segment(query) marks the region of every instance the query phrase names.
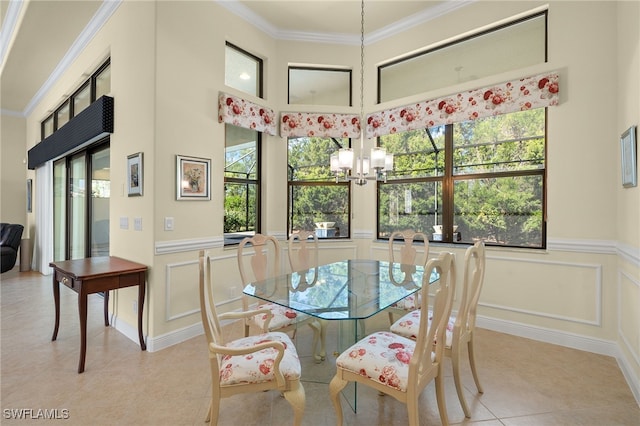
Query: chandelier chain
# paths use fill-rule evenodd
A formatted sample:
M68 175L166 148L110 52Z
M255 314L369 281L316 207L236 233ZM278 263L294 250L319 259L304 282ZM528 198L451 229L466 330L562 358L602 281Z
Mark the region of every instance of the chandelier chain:
M364 0L361 0L361 21L360 44L360 91L359 95L360 103L360 147L358 155L355 159L353 148L342 148L330 156L330 162L331 172L335 174L336 179L336 183L340 182L341 175L345 182L354 181L357 185L362 186L366 184L368 180L380 181L387 182L387 172L393 170L393 154L387 154L383 147L375 147L371 149L371 157L366 157L364 150L365 129L364 100L364 51L365 19ZM353 173L354 163L354 159L356 162L355 173ZM370 169L374 170L373 175L370 175Z
M361 55L360 62L360 72L361 70L360 79L360 120L364 120L364 0L361 0L361 38L360 51ZM361 123L361 132L365 131L363 130L364 123Z

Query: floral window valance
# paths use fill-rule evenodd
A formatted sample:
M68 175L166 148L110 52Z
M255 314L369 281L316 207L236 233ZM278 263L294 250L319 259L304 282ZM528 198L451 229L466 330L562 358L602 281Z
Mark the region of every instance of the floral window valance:
M272 135L276 135L276 129L275 114L273 110L256 104L238 97L221 92L219 95L218 104L219 111L218 120L221 123L228 123L240 127L254 130Z
M310 113L290 112L288 113L281 113L280 128L280 133L281 137L303 137L305 136L345 138L355 138L360 136L361 129L359 116L355 114L317 113Z
M372 138L384 135L457 122L461 122L496 115L537 108L557 105L559 98L559 77L557 73L547 73L502 83L489 87L476 89L444 97L386 110L366 115L366 138Z

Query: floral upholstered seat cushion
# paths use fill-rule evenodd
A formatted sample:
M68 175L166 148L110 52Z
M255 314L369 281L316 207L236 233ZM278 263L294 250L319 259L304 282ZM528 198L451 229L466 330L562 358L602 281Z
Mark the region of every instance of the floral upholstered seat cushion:
M376 332L359 341L341 354L336 361L337 366L357 373L387 386L406 392L408 381L409 362L415 349L415 342L400 335L388 332Z
M275 380L274 371L274 366L278 351L273 348L267 348L251 354L230 356L225 354L220 361L220 386L227 386L242 383L258 383ZM230 348L243 348L270 341L278 341L283 343L285 347L284 356L280 364L281 371L286 379L299 379L301 374L301 367L297 352L291 340L286 334L278 332L269 333L246 337L230 342L226 346Z
M417 293L412 294L393 304L392 307L402 309L407 311L411 311L419 309L421 304L421 296L420 292L415 292Z
M390 328L391 332L413 339L417 338L419 331L421 312L419 309L406 314L395 322ZM451 348L453 337L453 330L456 318L454 317L450 317L446 329L446 347ZM432 311L428 310L428 326L431 326L433 315Z
M307 318L307 315L295 311L295 310L273 303L260 303L255 309L268 309L274 314L269 323L269 330L276 331L295 324L297 322ZM261 329L264 329L264 324L267 318L267 314L257 315L252 317L255 325Z

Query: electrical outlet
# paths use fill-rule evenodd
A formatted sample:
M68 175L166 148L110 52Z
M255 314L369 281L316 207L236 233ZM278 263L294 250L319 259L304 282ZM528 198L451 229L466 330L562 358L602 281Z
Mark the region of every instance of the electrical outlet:
M137 300L133 300L132 309L133 307L133 313L136 313L137 315L138 309L138 304Z

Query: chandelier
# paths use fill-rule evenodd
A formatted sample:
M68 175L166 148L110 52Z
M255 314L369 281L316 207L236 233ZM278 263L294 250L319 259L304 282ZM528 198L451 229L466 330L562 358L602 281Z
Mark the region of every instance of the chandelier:
M352 181L361 186L366 184L368 180L386 181L387 173L393 169L393 154L387 153L385 149L381 147L372 147L370 157L365 156L364 151L364 126L365 122L364 109L364 0L361 0L361 36L360 53L361 53L360 68L360 152L356 160L355 172L353 171L354 161L354 152L352 148L341 148L330 156L330 164L331 172L336 176L336 182L345 181Z

